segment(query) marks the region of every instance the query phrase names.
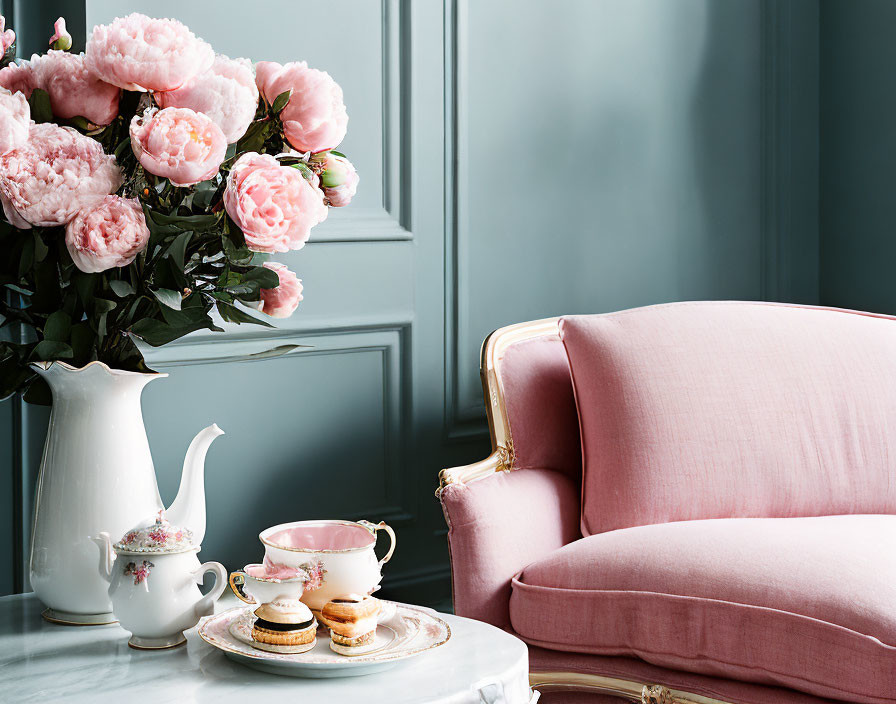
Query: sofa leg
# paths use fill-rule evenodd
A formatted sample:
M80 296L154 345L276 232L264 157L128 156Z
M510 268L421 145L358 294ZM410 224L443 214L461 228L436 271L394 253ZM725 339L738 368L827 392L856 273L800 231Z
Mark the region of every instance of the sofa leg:
M675 704L670 691L665 687L661 685L643 685L641 693L641 704Z

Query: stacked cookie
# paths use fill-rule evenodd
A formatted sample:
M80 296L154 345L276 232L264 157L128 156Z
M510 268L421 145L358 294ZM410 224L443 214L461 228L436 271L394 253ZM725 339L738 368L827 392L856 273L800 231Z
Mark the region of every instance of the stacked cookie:
M252 630L253 645L259 649L272 652L289 653L303 653L314 647L316 640L317 622L309 608L299 600L265 603L255 609L256 620Z
M331 643L330 648L337 653L350 656L374 650L378 616L380 612L380 604L378 600L368 595L348 595L330 600L321 610L320 619L330 630Z

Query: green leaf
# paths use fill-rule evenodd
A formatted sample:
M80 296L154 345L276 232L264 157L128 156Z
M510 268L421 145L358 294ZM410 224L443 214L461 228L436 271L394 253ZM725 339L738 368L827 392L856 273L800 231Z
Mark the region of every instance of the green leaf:
M274 326L267 322L256 318L250 315L235 305L219 300L216 303L217 308L222 317L225 321L239 324L244 323L257 324L266 327L273 328Z
M205 210L210 207L212 200L218 189L218 184L213 180L208 180L199 183L194 187L193 200L193 205L199 209Z
M44 90L39 88L35 88L28 99L30 109L31 119L37 123L44 123L53 121L53 116L48 93Z
M34 228L33 232L34 240L34 257L36 261L40 262L45 259L49 251L47 246L42 239L38 230Z
M252 260L254 253L245 246L238 246L233 243L229 237L222 237L222 242L224 253L228 260L232 263L241 266L248 265Z
M212 320L206 316L205 320L182 326L172 326L156 319L144 319L137 322L131 327L130 332L143 340L151 346L161 346L192 332L201 329L215 329Z
M109 282L110 287L115 295L122 298L132 294L135 292L133 287L128 281L114 279Z
M19 277L24 278L32 267L34 262L35 243L33 238L27 238L23 244L19 262Z
M171 244L166 252L165 256L171 257L172 261L181 269L184 269L185 254L186 248L193 233L192 231L186 231L177 236Z
M243 275L243 281L249 281L258 282L259 288L268 289L278 288L280 279L277 272L269 268L263 266L259 266L252 269Z
M150 218L155 225L164 226L169 225L176 226L179 231L192 230L200 231L209 229L213 227L218 223L219 215L213 214L183 215L166 215L147 208Z
M256 360L277 357L287 354L297 349L312 347L307 345L298 345L291 344L287 345L281 345L262 352L246 355L246 359Z
M79 272L73 278L80 300L85 309L89 308L92 301L98 275L94 273L84 273Z
M300 171L305 179L310 181L313 173L309 167L305 163L300 161L292 165L292 168L295 168Z
M176 291L162 288L157 290L151 290L152 293L161 304L175 310L180 310L181 308L182 296Z
M237 152L257 152L261 151L267 138L271 133L273 129L272 121L268 120L255 120L249 127L244 135L237 143Z
M57 359L69 359L73 357L73 349L67 344L51 340L42 340L36 344L31 353L30 357L32 361L47 361Z
M334 155L337 156L344 158L348 158L344 154L338 151L330 149L329 152Z
M127 136L118 144L114 151L114 155L116 159L116 161L120 162L123 155L130 151L130 138L131 137Z
M113 301L101 298L94 298L93 303L93 310L96 315L101 315L109 312L115 309L118 304Z
M70 334L71 339L70 343L74 354L74 361L78 366L82 366L95 359L96 336L88 321L83 321L72 326Z
M291 92L292 91L288 90L277 96L272 105L272 109L273 113L278 114L285 108L289 100Z
M89 128L89 122L85 117L81 116L75 116L69 120L69 124L79 130L86 133Z
M43 330L44 339L63 343L68 341L72 322L68 314L64 311L59 310L53 313L48 317Z

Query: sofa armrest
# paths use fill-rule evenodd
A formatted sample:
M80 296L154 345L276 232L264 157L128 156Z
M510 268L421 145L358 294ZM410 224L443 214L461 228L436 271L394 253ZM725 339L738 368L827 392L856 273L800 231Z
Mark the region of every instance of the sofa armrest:
M520 470L492 472L483 478L464 484L464 471L455 471L453 481L444 485L439 494L449 529L448 536L451 561L454 608L458 615L474 618L501 627L509 625L509 605L512 577L532 562L579 538L580 494L578 486L562 473L547 469L522 469ZM475 471L466 476L479 476Z

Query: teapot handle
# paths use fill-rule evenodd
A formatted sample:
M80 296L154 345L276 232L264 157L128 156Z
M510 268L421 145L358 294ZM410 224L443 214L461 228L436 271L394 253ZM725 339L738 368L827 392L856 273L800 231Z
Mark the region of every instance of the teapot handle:
M198 585L201 584L203 576L207 572L213 572L215 575L215 584L212 589L197 602L195 609L196 613L201 616L211 615L214 610L214 603L222 594L228 583L228 578L227 571L221 563L215 562L208 562L203 564L191 574Z
M382 566L390 560L394 552L396 544L396 537L392 528L382 521L378 524L374 524L371 522L365 520L361 520L357 522L362 525L373 533L375 533L380 530L385 530L390 538L390 547L386 554L379 562L379 566Z

